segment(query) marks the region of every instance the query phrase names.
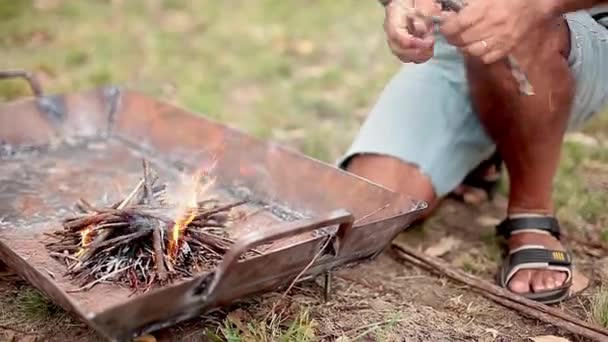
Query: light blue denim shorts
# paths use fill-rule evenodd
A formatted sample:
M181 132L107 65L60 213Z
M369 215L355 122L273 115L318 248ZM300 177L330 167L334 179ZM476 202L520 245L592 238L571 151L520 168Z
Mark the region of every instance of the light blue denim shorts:
M343 169L352 157L359 154L373 154L388 155L418 166L430 178L438 196L442 196L453 190L471 170L495 151L495 144L486 134L472 108L462 57L456 48L439 39L436 44L434 57L424 64L405 64L388 83L363 124L353 143L338 163ZM569 123L569 130L577 129L590 118L608 105L608 29L600 25L585 11L571 12L565 16L571 32L571 48L569 64L576 82L576 93Z

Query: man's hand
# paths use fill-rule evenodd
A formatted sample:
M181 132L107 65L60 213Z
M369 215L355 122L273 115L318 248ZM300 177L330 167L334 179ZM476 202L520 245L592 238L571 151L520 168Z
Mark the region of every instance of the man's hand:
M394 0L386 6L386 12L384 26L387 37L388 44L394 54L404 63L422 63L430 59L433 55L434 40L432 34L432 25L414 14L429 15L440 14L440 6L433 0Z
M542 23L551 17L553 8L551 0L505 0L501 1L487 0L472 0L458 13L443 13L444 22L441 26L441 32L451 44L460 48L466 54L480 58L485 63L493 63L507 56L525 37L526 33L537 28Z

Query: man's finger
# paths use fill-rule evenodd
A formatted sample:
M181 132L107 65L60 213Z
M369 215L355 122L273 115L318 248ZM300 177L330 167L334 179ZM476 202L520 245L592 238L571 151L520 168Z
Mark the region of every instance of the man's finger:
M465 54L476 57L480 57L485 55L491 52L491 47L488 43L488 42L484 40L479 40L481 41L477 41L465 46L462 50Z
M433 57L433 50L427 49L426 50L422 49L413 49L409 51L402 55L396 55L402 62L409 62L418 64L423 63L427 61Z
M497 62L502 59L506 57L507 53L507 52L502 49L498 48L488 52L481 56L481 60L486 64L491 64Z
M422 20L418 18L414 18L413 20L414 28L415 31L411 33L417 37L423 37L427 35L429 31L429 29L426 23Z
M441 11L441 6L437 1L433 0L416 0L413 4L416 9L417 10L422 14L428 16L435 15L439 15Z
M476 2L474 2L457 13L450 12L441 14L444 22L441 26L441 32L447 37L455 37L477 24L483 19L483 11L480 10L479 6L475 6Z
M433 37L418 38L411 35L405 30L395 30L387 33L388 40L393 44L400 49L415 49L413 48L427 49L432 47L434 43Z
M433 51L432 47L428 48L427 47L419 48L421 47L404 48L397 44L389 40L388 44L393 54L398 57L404 62L415 61L420 61L423 57L428 55L432 56Z
M450 38L449 42L453 45L459 47L464 47L472 44L478 41L485 40L487 41L489 37L491 37L490 31L491 27L489 27L483 22L481 22L477 25L475 25L465 30L458 35Z

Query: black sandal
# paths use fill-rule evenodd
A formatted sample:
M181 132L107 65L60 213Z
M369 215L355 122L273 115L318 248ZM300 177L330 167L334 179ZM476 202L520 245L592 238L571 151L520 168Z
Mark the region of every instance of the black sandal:
M495 152L489 159L485 160L469 173L462 182L462 185L466 185L466 186L479 189L485 192L489 201L492 201L498 189L502 175L502 170L503 162L498 152ZM487 169L493 165L497 173L495 177L489 177L486 175ZM462 194L451 193L450 197L460 201L464 201Z
M546 291L524 293L520 295L530 299L546 304L551 304L556 303L568 298L573 277L572 266L572 258L571 254L565 251L552 250L538 245L524 245L509 252L498 274L498 283L501 287L506 288L509 282L517 271L525 269L547 269L567 273L567 278L562 286ZM506 218L501 224L497 226L497 233L507 239L513 234L525 232L548 233L560 240L560 228L556 219L552 217L535 217Z

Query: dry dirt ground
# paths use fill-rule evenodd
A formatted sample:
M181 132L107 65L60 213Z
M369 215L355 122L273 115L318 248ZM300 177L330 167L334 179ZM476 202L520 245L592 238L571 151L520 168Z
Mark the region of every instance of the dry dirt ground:
M323 302L320 283L308 282L295 287L286 298L281 299L282 292L272 293L249 299L225 310L212 313L153 334L158 341L210 341L217 340L240 341L274 340L272 330L281 325L292 326L293 334L283 332L276 340L293 341L321 340L360 341L523 341L530 337L544 335L564 336L573 341L583 340L541 322L521 316L515 312L492 303L465 287L402 262L389 250L375 260L336 272L331 301ZM493 237L493 226L504 210L504 200L499 198L494 205L486 205L479 210L460 203L447 202L436 216L423 227L413 227L397 238L412 245L424 248L434 245L443 237L450 236L458 245L443 257L459 267L489 279L493 277L501 252ZM0 310L0 341L81 341L102 341L99 337L59 309L37 298L34 291L21 281L5 274L0 281L0 302L5 309ZM589 306L589 290L561 305L563 309L587 320ZM592 268L598 259L579 252L587 248L573 245L579 265L586 274L593 276ZM26 309L12 306L10 302L15 298L23 297L25 293L32 297ZM601 277L595 276L595 285ZM598 256L605 252L596 251Z

